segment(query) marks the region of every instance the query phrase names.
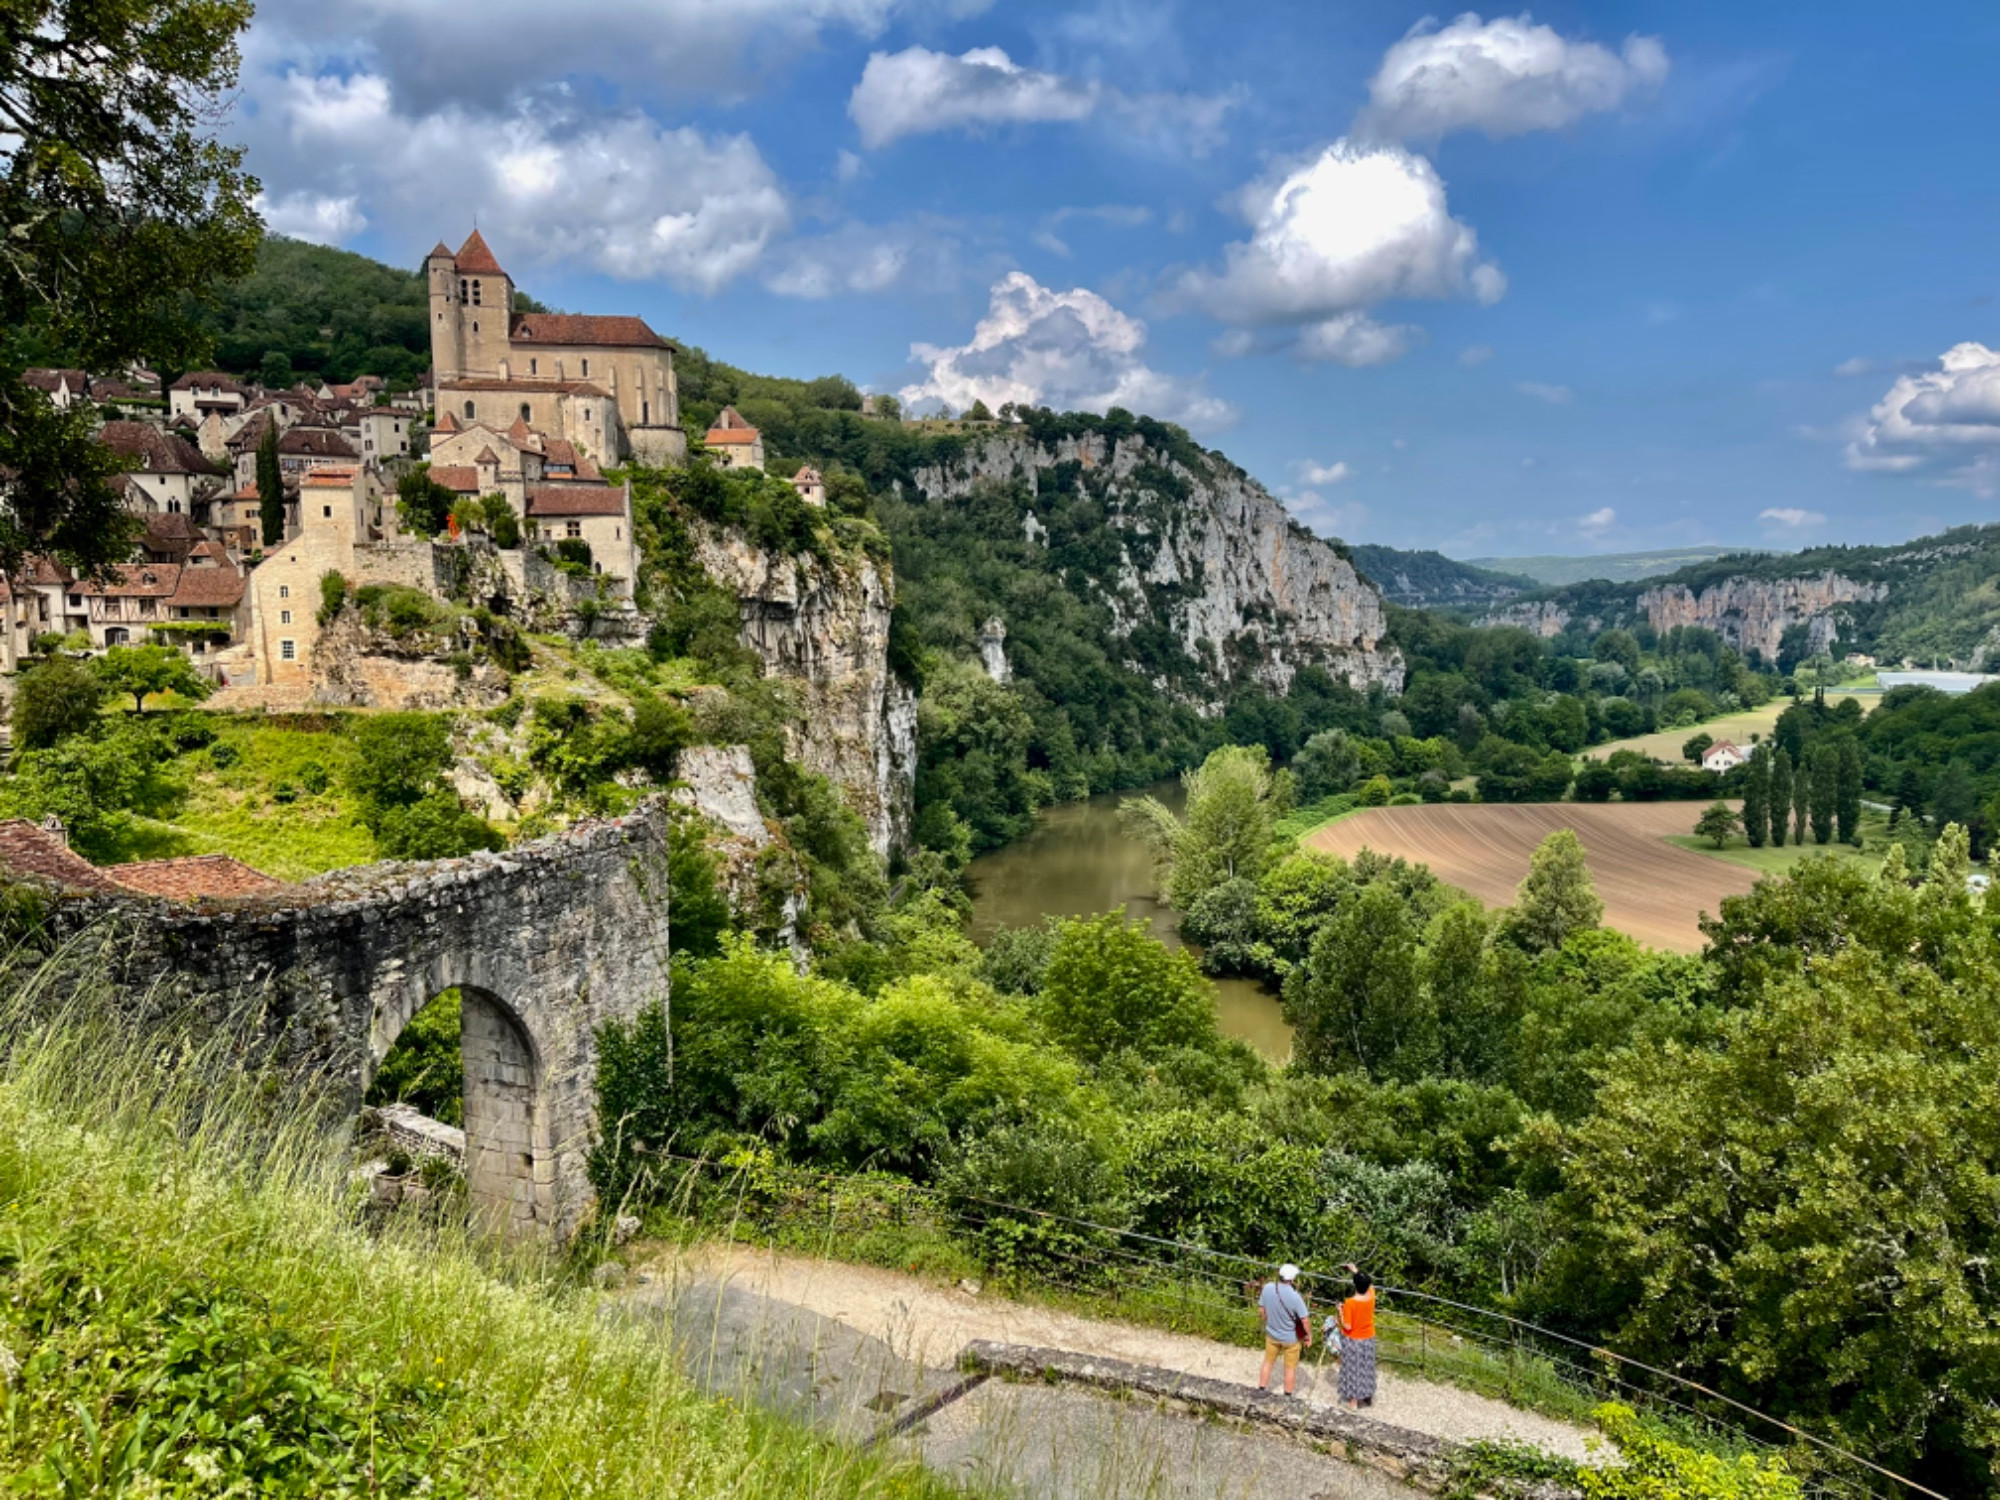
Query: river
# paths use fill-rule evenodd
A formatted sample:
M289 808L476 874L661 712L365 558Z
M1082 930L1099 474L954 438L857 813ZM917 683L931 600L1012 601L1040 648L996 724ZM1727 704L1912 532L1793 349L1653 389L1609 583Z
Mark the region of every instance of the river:
M1123 905L1130 916L1146 920L1154 934L1171 946L1181 946L1172 911L1157 899L1152 852L1122 829L1116 816L1119 802L1136 791L1104 795L1042 810L1032 831L1012 844L973 859L968 870L974 903L968 933L983 945L998 928L1031 925L1050 915L1061 917L1092 915ZM1282 1018L1277 997L1251 979L1213 979L1220 1030L1249 1043L1272 1062L1284 1062L1291 1050L1291 1030ZM1184 796L1178 780L1146 789L1178 812Z

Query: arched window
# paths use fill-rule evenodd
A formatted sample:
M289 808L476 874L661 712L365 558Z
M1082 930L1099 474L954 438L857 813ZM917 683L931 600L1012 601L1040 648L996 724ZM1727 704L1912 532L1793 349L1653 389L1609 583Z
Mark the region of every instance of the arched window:
M475 403L471 400L467 400L464 404L464 416L468 419L473 418L475 414Z
M587 379L589 376L589 363L587 358L581 358L581 377Z
M461 278L459 284L459 297L462 304L468 300L468 283L466 279Z
M523 402L520 407L520 414L521 420L525 423L532 422L532 410L530 404Z

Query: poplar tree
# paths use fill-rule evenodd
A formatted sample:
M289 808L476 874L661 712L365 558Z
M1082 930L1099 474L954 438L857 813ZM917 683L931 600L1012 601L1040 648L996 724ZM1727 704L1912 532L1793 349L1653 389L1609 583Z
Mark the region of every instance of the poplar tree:
M278 452L277 422L267 417L265 430L257 451L256 466L256 483L260 504L261 540L264 547L274 547L283 541L285 528L285 510L281 467Z
M1806 745L1798 747L1798 764L1792 767L1792 843L1799 844L1806 842L1806 820L1812 816L1812 758L1806 754Z
M1862 784L1862 764L1858 744L1849 736L1841 740L1838 752L1838 786L1835 813L1840 841L1850 845L1858 843Z
M1812 836L1816 844L1824 846L1832 841L1839 790L1839 753L1832 744L1823 741L1814 747L1810 758L1811 770L1809 800Z
M1781 847L1786 843L1787 825L1792 802L1794 777L1791 759L1787 751L1781 745L1773 755L1770 772L1769 811L1770 842L1775 847Z
M1769 835L1771 785L1771 769L1769 746L1759 745L1752 749L1744 780L1741 816L1748 844L1754 848L1764 847Z

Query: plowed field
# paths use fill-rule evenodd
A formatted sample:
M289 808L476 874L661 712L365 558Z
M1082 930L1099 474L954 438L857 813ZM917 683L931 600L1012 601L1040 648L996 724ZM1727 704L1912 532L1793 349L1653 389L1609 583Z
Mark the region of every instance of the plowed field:
M1350 816L1306 837L1307 847L1350 858L1364 848L1426 864L1438 878L1469 893L1488 906L1509 906L1528 870L1531 852L1547 834L1563 827L1576 830L1605 909L1604 923L1649 946L1683 952L1700 950L1699 914L1717 912L1722 896L1749 892L1758 875L1753 870L1665 843L1666 836L1688 834L1700 810L1696 803L1666 802L1630 804L1431 805L1373 809Z

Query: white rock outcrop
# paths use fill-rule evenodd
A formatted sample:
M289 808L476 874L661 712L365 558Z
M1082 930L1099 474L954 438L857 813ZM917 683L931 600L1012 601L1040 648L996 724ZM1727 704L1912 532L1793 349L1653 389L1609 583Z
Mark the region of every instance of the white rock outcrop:
M1038 444L1023 434L999 434L968 445L959 460L918 470L916 490L932 504L964 498L981 482L1020 480L1036 491L1061 464L1079 465L1127 539L1119 576L1099 588L1122 636L1149 624L1166 625L1189 658L1204 663L1217 701L1231 681L1246 675L1282 692L1300 667L1317 664L1361 689L1376 683L1399 693L1405 676L1401 654L1385 642L1386 620L1380 595L1337 548L1303 528L1264 487L1221 459L1202 454L1183 461L1134 434L1113 441L1098 432ZM1029 537L1047 534L1041 521L1023 522Z

